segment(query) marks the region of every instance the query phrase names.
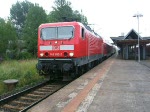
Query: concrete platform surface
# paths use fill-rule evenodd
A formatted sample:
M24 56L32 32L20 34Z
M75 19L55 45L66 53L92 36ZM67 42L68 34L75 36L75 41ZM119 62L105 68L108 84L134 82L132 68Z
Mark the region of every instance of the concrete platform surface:
M150 68L136 61L132 60L123 60L119 59L114 56L104 62L100 64L68 85L43 101L38 104L28 111L29 112L150 112ZM149 61L148 61L143 62L148 64L146 65L149 65Z

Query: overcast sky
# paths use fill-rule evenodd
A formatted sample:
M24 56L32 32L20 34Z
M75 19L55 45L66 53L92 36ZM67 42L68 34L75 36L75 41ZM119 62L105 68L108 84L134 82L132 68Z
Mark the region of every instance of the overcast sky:
M143 36L150 36L150 9L149 0L67 0L69 1L73 4L71 5L74 10L82 11L82 12L87 18L89 23L92 24L96 24L92 26L90 26L94 28L96 32L107 39L109 37L115 36L119 36L122 34L126 35L131 29L135 29L136 32L138 28L137 22L137 18L136 18L132 16L138 12L144 16L139 19L140 20L139 25L140 35ZM4 0L0 2L0 17L5 18L9 17L9 13L11 6L17 2L17 0ZM54 6L53 2L55 1L53 0L27 0L33 3L37 3L44 8L47 12L47 13L51 11L51 6ZM24 1L22 0L18 0L19 1Z

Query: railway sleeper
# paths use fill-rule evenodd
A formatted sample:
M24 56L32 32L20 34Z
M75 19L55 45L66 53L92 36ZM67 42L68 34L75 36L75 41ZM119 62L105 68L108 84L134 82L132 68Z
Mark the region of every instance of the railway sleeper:
M43 89L52 89L54 87L43 87Z
M39 91L34 91L35 94L44 95L45 95L45 92Z
M24 97L20 97L20 99L27 100L36 101L38 100L34 98Z
M4 108L12 110L12 109L15 110L19 110L17 111L22 110L25 108L23 107L18 106L14 106L7 104L6 104L2 107Z
M31 94L27 94L27 96L34 97L42 98L44 95Z
M48 90L43 88L39 88L41 89L38 89L38 91L47 92L48 93L49 92L53 92L53 90Z
M19 101L12 101L12 103L14 103L24 105L31 105L33 103Z

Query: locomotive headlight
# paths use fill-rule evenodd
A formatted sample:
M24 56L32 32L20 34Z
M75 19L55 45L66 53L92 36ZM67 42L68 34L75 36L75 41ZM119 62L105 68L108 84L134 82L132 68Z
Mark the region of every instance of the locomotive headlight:
M69 53L69 56L73 57L74 55L74 53Z
M44 53L40 53L40 56L43 57L44 55Z

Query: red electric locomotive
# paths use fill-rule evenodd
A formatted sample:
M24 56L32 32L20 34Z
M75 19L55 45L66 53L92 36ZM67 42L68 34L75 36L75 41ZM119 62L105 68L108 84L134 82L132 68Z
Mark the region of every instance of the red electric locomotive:
M79 74L84 72L84 71L88 70L97 64L102 60L103 54L103 41L101 37L90 29L91 28L79 22L59 22L57 23L48 23L40 25L38 31L38 61L37 68L39 72L40 76L41 75L49 76L52 79L60 77L64 78L69 77L75 77Z

